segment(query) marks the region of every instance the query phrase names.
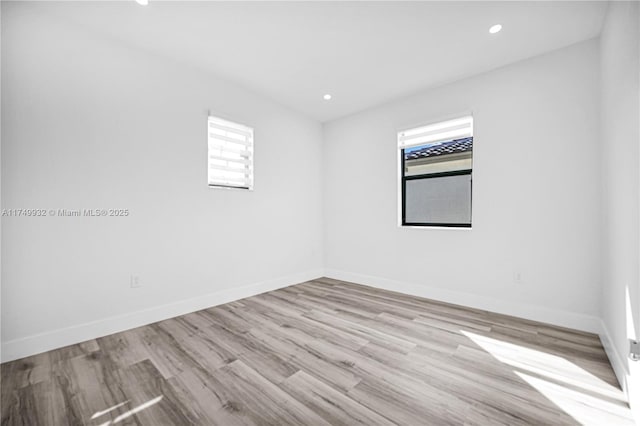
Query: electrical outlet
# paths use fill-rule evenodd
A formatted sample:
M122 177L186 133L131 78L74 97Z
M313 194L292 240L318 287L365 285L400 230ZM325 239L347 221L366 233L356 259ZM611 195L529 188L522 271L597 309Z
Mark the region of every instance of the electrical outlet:
M140 277L137 275L131 275L130 278L130 287L133 288L139 288L142 286L140 281Z
M520 271L516 271L514 274L514 283L518 284L522 284L523 280L522 279L522 274Z

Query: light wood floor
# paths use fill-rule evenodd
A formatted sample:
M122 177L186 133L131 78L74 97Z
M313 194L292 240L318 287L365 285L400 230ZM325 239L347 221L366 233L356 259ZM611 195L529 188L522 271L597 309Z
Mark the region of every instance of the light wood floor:
M2 425L283 425L458 425L585 424L606 425L632 425L631 414L597 336L561 328L328 279L320 279L79 344L2 365Z

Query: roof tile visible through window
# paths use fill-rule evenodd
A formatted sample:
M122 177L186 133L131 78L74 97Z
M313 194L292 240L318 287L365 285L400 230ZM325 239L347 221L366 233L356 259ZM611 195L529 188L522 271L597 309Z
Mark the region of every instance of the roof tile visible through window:
M432 145L426 147L406 151L405 156L406 160L422 158L442 156L446 155L472 151L473 143L473 137L469 137Z

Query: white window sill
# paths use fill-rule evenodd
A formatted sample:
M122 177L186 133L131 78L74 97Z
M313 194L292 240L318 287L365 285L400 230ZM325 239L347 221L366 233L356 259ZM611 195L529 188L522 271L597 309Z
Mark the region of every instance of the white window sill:
M408 226L398 225L399 228L404 229L410 229L433 230L443 230L464 231L470 231L474 228L472 227L458 227L436 226Z

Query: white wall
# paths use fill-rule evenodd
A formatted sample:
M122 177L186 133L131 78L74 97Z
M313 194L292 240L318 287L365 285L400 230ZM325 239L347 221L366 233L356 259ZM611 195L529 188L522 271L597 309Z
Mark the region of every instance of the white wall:
M599 56L597 40L592 40L432 90L342 119L325 124L325 165L324 174L325 252L327 275L502 312L594 331L598 325L593 316L599 313L600 283L600 222L599 107ZM470 112L474 114L473 230L443 229L411 229L398 227L398 159L396 147L396 132L401 129L461 115ZM514 283L514 274L520 272L521 284Z
M610 358L623 385L628 386L633 408L640 415L640 366L628 360L629 339L638 339L640 335L640 172L640 30L640 9L637 2L611 2L601 37L602 95L602 123L603 195L602 204L604 209L603 222L604 236L602 314L613 348L610 352Z
M322 126L257 95L206 74L92 34L88 29L77 28L44 13L36 2L2 3L2 203L4 208L68 209L89 208L128 208L132 214L126 218L2 218L2 337L5 360L121 329L257 292L320 276L322 264L321 154ZM251 192L207 188L206 109L224 116L255 127L255 190ZM130 274L139 274L143 288L130 289Z
M639 176L637 72L637 4L613 3L603 37L432 90L324 125L324 149L321 126L260 96L189 67L107 39L42 12L37 3L2 3L2 208L129 208L130 218L2 218L2 340L5 360L70 343L321 275L323 264L327 275L596 332L601 308L615 347L624 363L629 331L623 306L627 286L634 306L638 306L638 214ZM475 128L473 230L398 228L396 130L474 112ZM256 127L256 188L254 192L213 190L206 187L206 109ZM143 288L129 289L130 274L140 275ZM601 218L601 200L609 207Z

